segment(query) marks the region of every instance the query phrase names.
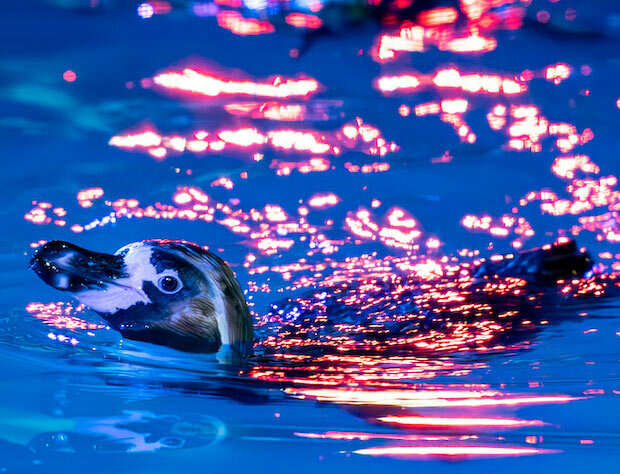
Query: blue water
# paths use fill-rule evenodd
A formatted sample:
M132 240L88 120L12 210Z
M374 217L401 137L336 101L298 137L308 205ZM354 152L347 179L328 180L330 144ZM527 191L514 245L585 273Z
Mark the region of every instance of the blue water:
M614 33L614 7L602 2L599 16L582 2L532 2L523 28L493 32L498 48L483 54L457 54L430 47L424 53L402 53L398 61L381 66L367 54L381 29L373 21L319 39L298 59L290 58L290 48L300 48L300 36L284 29L271 34L242 37L218 27L215 20L189 14L185 2L173 3L173 11L142 20L136 13L136 6L102 2L102 8L72 8L81 2L17 2L0 6L0 138L2 145L1 323L0 469L5 472L284 472L408 470L418 472L615 472L620 437L618 344L620 303L615 296L558 299L538 309L536 328L516 329L513 343L494 349L433 351L340 353L331 358L314 352L304 360L261 354L243 366L228 366L211 355L197 355L123 339L87 310L69 310L65 314L84 325L71 330L32 303L54 303L64 311L71 298L44 285L28 267L28 258L40 240L63 239L93 250L111 252L127 243L149 238L183 239L206 245L229 262L254 306L257 320L269 312L272 303L304 294L293 285L305 276L320 293L334 290L327 281L347 258L400 258L417 254L437 260L465 249L478 249L483 257L512 251L515 238L470 231L460 223L466 214L502 216L531 191L549 190L568 199L567 183L549 169L557 156L587 155L601 169L597 178L618 175L617 105L620 44ZM370 156L359 148L331 157L329 170L278 176L271 160L298 162L313 156L265 147L261 161L253 161L254 149L200 155L186 152L161 160L108 145L110 138L148 122L168 134L249 124L259 127L334 130L360 116L401 149L384 157ZM213 221L121 217L78 233L69 229L74 224L86 226L111 214L116 199L137 199L143 207L158 202L168 204L182 186L200 187L214 200L246 211L278 204L291 216L316 193L334 193L341 201L331 208L311 211L308 220L339 248L333 253L315 252L309 238L274 254L260 253L254 240ZM327 120L276 123L232 117L223 110L225 103L257 100L222 97L212 101L183 98L139 87L140 80L177 64L208 64L234 76L263 80L276 74L291 78L302 72L322 83L322 91L306 102L318 110L328 104ZM386 98L371 86L379 74L428 73L446 67L511 77L562 62L573 68L570 77L556 85L539 77L529 82L525 93L503 97L431 89ZM594 132L594 139L560 154L551 137L543 138L540 153L508 149L506 131L492 131L485 115L496 105L535 105L550 122L566 122ZM360 206L384 217L395 205L413 215L423 233L421 249L405 251L378 240L356 242L345 222ZM553 216L532 204L519 209L536 233L522 242L525 248L549 243L584 224L578 218L615 212L611 201L575 215ZM461 141L452 126L435 115L416 117L413 110L419 104L457 96L470 99L466 121L477 137L474 144ZM385 416L527 420L538 422L513 426L401 426L381 421ZM619 259L618 246L606 233L581 229L576 237L608 274ZM518 455L463 454L451 457L431 454L436 447L515 448ZM447 405L441 391L462 392L447 400L503 400L545 397L528 404ZM561 19L566 8L577 8L576 26L563 20L551 28L534 20L543 7ZM67 224L36 225L23 217L42 202L53 204L46 214ZM90 208L78 205L77 192L96 186L105 192ZM362 450L395 447L429 449L431 453L391 456ZM287 280L272 267L302 262L328 268L298 270ZM376 173L349 172L344 163L355 165L389 162L390 170ZM235 182L232 190L210 184L223 176ZM423 247L429 237L442 242L438 251ZM77 73L74 83L62 78L67 69ZM397 112L403 103L412 110L406 118ZM452 159L445 164L433 160L447 152ZM51 212L60 206L68 213L63 217ZM431 406L419 400L443 400ZM244 266L249 253L257 259Z

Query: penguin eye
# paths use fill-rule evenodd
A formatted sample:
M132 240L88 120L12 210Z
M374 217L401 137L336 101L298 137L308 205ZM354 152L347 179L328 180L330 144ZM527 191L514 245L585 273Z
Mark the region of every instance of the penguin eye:
M161 291L168 294L172 294L177 292L181 287L181 283L178 278L168 275L163 277L158 280L158 286Z

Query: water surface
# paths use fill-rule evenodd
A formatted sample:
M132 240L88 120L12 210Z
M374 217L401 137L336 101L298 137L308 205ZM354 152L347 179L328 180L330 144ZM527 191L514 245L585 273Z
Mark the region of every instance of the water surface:
M284 13L249 3L243 10L207 2L26 2L2 6L2 43L8 47L0 57L3 161L1 354L4 361L0 437L1 467L5 472L150 472L286 472L408 470L429 472L501 470L505 472L615 472L618 443L618 301L611 292L620 265L617 180L618 44L614 5L602 2L597 13L585 1L509 2L488 11L485 2L461 2L482 7L483 15L466 8L415 15L382 23L368 20L307 42L317 21L330 22L328 15L299 4ZM40 282L28 268L28 256L45 241L63 239L94 250L112 252L126 243L149 238L183 239L207 246L228 261L246 291L262 341L248 365L229 366L208 355L187 354L121 338L92 313ZM559 283L543 294L535 288L524 298L519 280L494 281L487 289L488 306L470 293L471 268L485 259L573 237L598 261L593 278ZM441 312L442 323L427 323L425 303ZM287 324L303 328L301 340L280 331Z

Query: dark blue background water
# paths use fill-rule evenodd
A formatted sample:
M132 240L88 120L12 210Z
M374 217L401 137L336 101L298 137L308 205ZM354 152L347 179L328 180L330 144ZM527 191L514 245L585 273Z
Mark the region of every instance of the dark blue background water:
M489 129L485 116L498 98L472 96L467 121L478 137L475 144L462 143L452 128L435 117L401 117L397 108L437 99L436 91L387 99L371 87L382 68L366 54L380 28L371 22L319 40L299 59L290 59L288 50L300 46L299 36L285 33L240 38L217 26L213 18L197 18L182 8L147 20L137 17L135 4L106 9L63 9L39 1L3 3L0 14L0 137L2 145L2 200L0 346L3 373L0 395L0 468L5 472L241 472L374 472L378 470L544 472L616 472L618 441L618 302L614 299L583 301L577 306L547 308L550 319L564 320L529 336L529 346L492 355L435 356L463 371L439 370L431 380L424 369L403 381L412 392L426 384L469 390L474 383L521 395L562 394L580 399L569 402L431 413L435 416L476 416L541 420L548 424L514 429L406 430L379 424L377 407L294 398L284 392L292 383L266 383L217 363L213 357L191 355L122 339L111 330L73 331L47 326L23 309L32 302L70 301L38 281L27 265L32 241L62 239L109 253L131 241L160 237L190 240L217 250L230 263L245 289L249 280L271 284L273 293L256 293L256 312L265 313L269 303L288 295L278 275L249 275L242 264L251 244L218 224L179 220L129 219L77 234L67 228L74 223L84 224L111 212L102 202L83 210L74 198L80 189L102 187L108 200L133 197L142 203L169 202L178 186L200 186L219 202L238 197L245 209L277 203L291 213L316 192L334 192L342 202L320 216L336 222L326 233L333 240L347 238L343 223L346 214L379 198L383 210L399 205L415 216L426 235L440 238L442 255L465 248L482 250L482 254L511 251L510 240L467 231L459 222L467 214L499 216L530 191L548 188L564 197L566 184L549 171L557 152L546 141L541 154L507 151L505 134ZM268 165L272 158L301 159L268 149L262 162L253 164L250 153L226 153L198 158L191 153L161 161L108 146L109 138L147 119L161 130L183 132L199 127L214 129L231 120L218 105L191 105L139 87L126 88L179 61L204 59L225 69L240 69L252 77L311 75L326 87L320 98L342 101L342 116L325 123L301 123L302 128L334 129L359 115L400 146L400 151L381 160L356 151L332 158L333 171L278 177ZM506 104L535 104L548 119L594 130L595 139L572 152L589 155L604 176L617 175L619 42L613 35L614 8L601 2L601 15L583 12L585 27L607 33L601 35L543 27L533 20L538 9L583 8L584 2L534 2L523 29L497 32L498 49L482 55L459 55L435 50L407 55L391 69L429 72L446 65L510 76L561 62L574 67L570 78L558 85L540 79L532 81L524 97L501 99ZM398 444L432 446L434 441L389 440L385 436L451 436L445 443L534 447L558 452L520 457L395 458L354 454L357 449ZM577 223L578 216L554 217L535 209L524 212L537 233L525 246L548 243ZM32 201L50 202L68 210L68 226L36 226L22 218L33 206ZM297 244L286 253L258 257L262 266L297 262L309 249ZM616 246L585 231L577 239L596 257L602 252L617 253ZM375 249L383 255L399 255L399 250L378 245L344 246L334 258L339 260ZM346 160L358 165L387 160L391 171L371 174L350 173L342 165ZM375 439L316 439L306 435L331 432L382 434ZM221 176L234 178L234 191L208 186ZM77 72L76 82L62 80L67 69ZM431 163L448 150L451 163ZM97 323L97 317L87 312L76 316ZM58 339L58 335L76 338L76 345ZM417 367L422 361L411 358L405 366ZM591 74L582 74L581 65L590 66Z

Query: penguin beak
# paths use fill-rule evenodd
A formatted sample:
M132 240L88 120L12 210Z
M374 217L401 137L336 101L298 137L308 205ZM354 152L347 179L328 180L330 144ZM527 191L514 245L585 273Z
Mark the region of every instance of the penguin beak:
M104 289L115 280L127 276L124 272L124 262L121 256L98 253L86 250L67 242L61 241L51 241L38 249L31 258L30 267L44 282L56 289L76 293L89 289Z

